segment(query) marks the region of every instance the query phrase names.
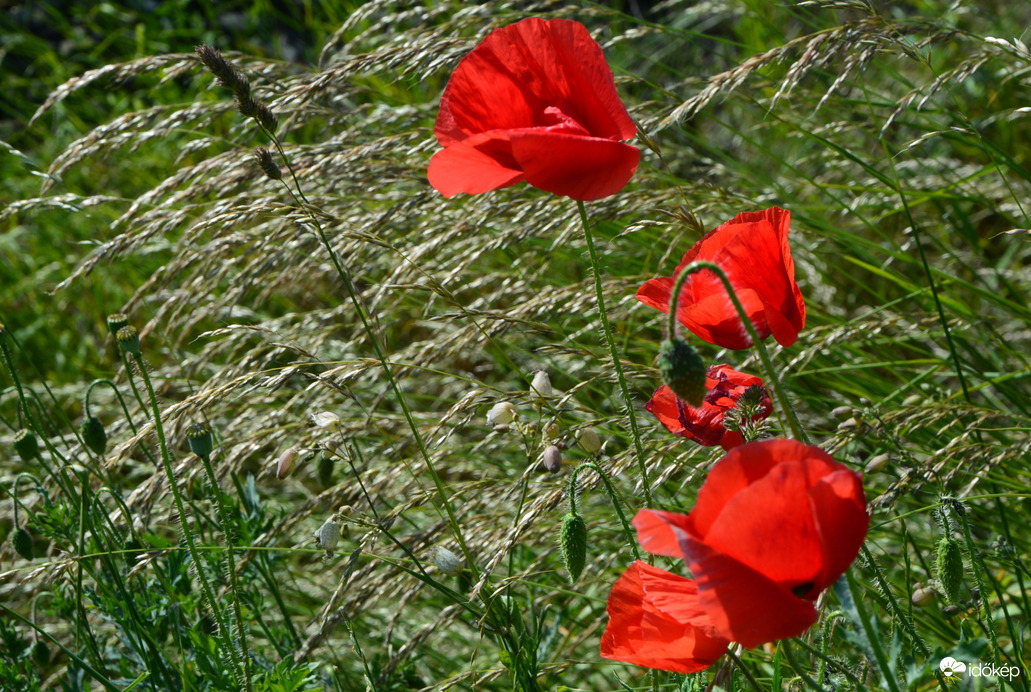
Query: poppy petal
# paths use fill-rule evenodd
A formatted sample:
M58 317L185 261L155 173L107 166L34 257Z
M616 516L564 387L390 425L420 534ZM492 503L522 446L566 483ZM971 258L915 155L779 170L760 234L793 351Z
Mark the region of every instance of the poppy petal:
M511 146L506 133L497 132L478 135L461 142L457 142L438 152L432 157L428 171L428 178L431 185L446 197L451 197L459 193L476 194L517 184L526 178L519 168L513 168L514 163L501 163L511 159Z
M682 541L688 530L688 515L658 510L643 509L638 512L632 523L638 534L638 542L648 553L673 557L683 557Z
M762 644L800 635L818 620L818 613L813 603L796 596L761 573L724 554L718 552L686 535L684 545L688 567L697 580L699 603L711 620L716 632L721 637L738 642L747 648L753 648Z
M823 478L809 491L814 519L823 545L824 561L823 573L814 588L816 594L828 587L844 573L855 558L865 538L869 524L869 518L865 506L865 497L859 476L843 468Z
M697 672L709 666L725 653L728 641L705 634L711 625L698 603L696 585L690 580L649 565L638 560L627 569L612 588L607 605L610 620L601 641L601 655L606 658L654 668L684 673Z
M622 142L537 129L511 132L512 154L530 184L542 190L581 201L588 201L615 194L626 185L636 170L640 157L639 150Z

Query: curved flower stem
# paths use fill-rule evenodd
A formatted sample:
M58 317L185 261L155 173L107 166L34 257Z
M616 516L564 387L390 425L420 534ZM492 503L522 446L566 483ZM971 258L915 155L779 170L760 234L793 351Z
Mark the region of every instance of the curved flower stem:
M307 198L278 138L271 132L262 126L261 128L273 143L285 163L294 183L296 190L283 179L282 183L314 225L317 236L329 256L362 323L364 329L408 424L428 470L448 519L451 530L473 574L479 578L473 557L465 541L444 484L433 464L427 447L405 397L399 386L388 360L370 321L370 316L361 299L359 292L329 241Z
M163 465L179 518L180 527L190 555L196 569L206 603L216 621L220 637L226 650L225 655L235 666L240 663L236 659L236 651L229 636L230 633L205 571L192 534L187 524L186 514L181 494L176 480L161 421L160 410L155 392L142 356L137 353L133 355L146 387L151 403L155 428L158 438ZM238 672L232 677L237 678Z
M623 529L626 537L636 559L641 560L642 556L634 533L621 507L621 503L615 489L607 476L597 463L589 461L578 464L570 475L569 488L570 509L573 514L577 514L576 499L577 488L576 484L578 473L585 468L590 468L596 472L602 480L605 486Z
M696 261L688 265L677 276L672 289L667 317L667 338L671 339L676 335L677 317L677 308L681 292L689 276L702 270L708 270L714 273L721 281L743 325L747 331L754 347L762 363L771 393L771 397L779 406L793 438L809 444L808 438L787 398L765 346L739 300L731 283L721 267L710 261Z
M625 406L638 464L646 506L650 508L653 505L644 456L644 452L635 412L629 389L621 364L618 352L606 311L602 286L600 269L585 206L582 201L576 201L591 262L599 311L603 329Z
M226 570L229 583L229 588L233 596L232 603L243 668L243 672L247 692L253 690L250 667L250 661L245 624L242 615L237 581L236 564L234 554L235 542L231 533L231 527L229 516L216 475L210 460L210 455L198 455L202 462L212 490L222 526L222 530L226 543Z

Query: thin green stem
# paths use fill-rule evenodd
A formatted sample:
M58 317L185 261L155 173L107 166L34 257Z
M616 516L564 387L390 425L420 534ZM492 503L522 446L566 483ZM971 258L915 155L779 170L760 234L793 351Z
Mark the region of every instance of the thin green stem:
M408 424L428 470L448 519L450 529L461 549L471 571L477 579L479 575L472 555L461 532L459 523L447 494L447 490L432 462L431 456L405 397L400 388L382 347L370 322L370 318L360 298L359 292L329 241L322 226L307 200L281 145L274 134L262 128L273 142L287 166L296 186L296 192L283 180L284 185L313 223L318 237L330 258L361 321L364 329Z
M620 390L625 406L635 450L646 506L650 508L653 504L644 453L635 410L606 310L600 268L591 230L584 203L577 200L577 206L584 233L593 272L597 303L603 330L619 385Z
M576 466L570 476L569 489L570 510L573 515L577 513L576 501L577 487L576 483L579 472L585 468L590 468L598 474L605 486L629 544L634 554L635 559L640 560L642 556L634 533L622 509L618 494L605 473L596 462L582 462Z
M232 603L243 668L246 689L250 692L253 688L250 667L250 661L245 624L242 616L234 552L235 542L232 535L228 512L209 455L198 455L202 462L212 490L222 526L222 530L226 545L225 553L227 574L229 582L229 588L232 594Z
M863 601L858 592L858 588L852 575L851 569L845 573L848 586L852 596L853 603L863 628L865 637L873 652L878 667L890 692L900 692L897 680L891 670L887 654L877 633L873 631L872 623Z
M677 308L681 292L689 276L702 270L708 270L714 273L721 281L762 363L771 397L780 409L793 438L808 444L808 437L801 425L793 408L790 404L764 344L738 297L730 281L720 266L710 261L697 261L691 263L678 274L671 293L669 309L667 316L667 335L670 340L676 335L677 315Z
M984 575L985 568L979 555L977 547L973 539L966 513L966 509L960 500L956 499L951 501L950 505L962 528L968 554L979 593L978 600L985 622L985 627L992 645L992 659L996 666L1000 664L1000 651L996 629L990 605L988 601L990 593L985 582Z
M239 664L226 622L215 598L213 590L207 576L192 534L188 526L184 504L175 476L163 429L158 401L142 355L137 352L132 354L140 372L150 398L155 429L157 433L163 466L175 504L181 530L200 582L205 600L216 622L225 649L224 653L236 671ZM239 674L235 672L234 679Z

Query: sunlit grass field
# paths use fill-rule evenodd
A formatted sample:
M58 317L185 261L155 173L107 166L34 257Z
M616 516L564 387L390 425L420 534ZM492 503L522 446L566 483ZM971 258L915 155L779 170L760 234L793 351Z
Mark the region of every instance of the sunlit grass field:
M153 12L110 3L68 12L27 3L0 20L0 177L0 450L0 690L706 690L1030 690L1031 497L1031 178L1028 4L927 2L668 2L656 3L395 2L214 5L169 1ZM776 206L791 211L790 245L808 316L794 346L766 342L777 374L811 441L863 476L871 529L844 581L819 599L820 621L799 638L740 650L696 675L656 672L600 657L607 596L635 556L620 521L646 506L687 512L722 450L673 436L643 407L661 382L656 360L666 317L634 298L644 281L669 275L699 237L738 214ZM525 185L446 199L426 181L440 96L454 68L490 31L529 16L577 19L599 41L637 131L642 163L622 192L585 205L598 257L592 262L576 203ZM275 143L203 66L194 48L203 42L223 51L278 119ZM558 533L570 505L570 475L576 473L575 503L587 526L586 568L574 582L565 568ZM937 568L939 543L950 536L960 545L963 569L957 598L948 598ZM756 352L724 350L688 336L706 362L762 375ZM119 348L107 318L119 313L139 332L140 356ZM626 408L596 298L596 274L632 405ZM270 148L285 180L270 180L253 155L258 146ZM511 402L518 420L491 428L487 411ZM544 447L553 442L563 458L557 473L543 467ZM775 411L764 435L788 437L789 423ZM967 664L967 673L945 676L938 664L947 656ZM544 397L529 385L543 369L556 390ZM683 573L683 561L659 557L656 565ZM978 663L1013 674L975 675ZM577 443L591 430L603 446Z

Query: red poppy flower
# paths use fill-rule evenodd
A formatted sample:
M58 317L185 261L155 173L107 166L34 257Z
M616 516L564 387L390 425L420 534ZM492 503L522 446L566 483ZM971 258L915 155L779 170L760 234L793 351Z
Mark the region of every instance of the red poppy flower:
M838 579L855 559L869 524L860 477L818 448L779 438L738 446L712 468L698 496L697 504L689 515L643 509L633 520L643 547L653 553L683 557L698 586L698 603L709 618L717 636L738 642L748 648L801 634L818 619L813 603L820 593Z
M461 192L475 194L510 186L525 181L542 190L584 201L613 195L624 187L635 171L641 154L635 147L619 142L634 137L637 129L618 97L611 71L600 48L582 24L569 20L529 18L494 31L459 63L443 94L434 133L444 149L433 156L428 171L429 182L447 198Z
M648 667L684 673L696 672L708 667L726 652L728 641L712 634L712 624L698 603L696 582L637 560L626 570L613 587L607 602L609 622L601 642L601 655L606 658Z
M659 278L648 281L638 290L637 299L667 314L675 276L692 261L712 261L724 270L761 340L771 335L783 346L792 346L805 322L805 304L794 276L794 265L788 242L790 212L776 207L762 211L743 213L707 234L686 253L672 278ZM751 346L751 340L720 280L713 272L703 270L692 275L685 284L678 303L677 318L686 328L705 341L730 349L745 349Z
M761 378L736 371L724 364L709 367L705 384L709 390L700 408L694 408L676 396L668 386L664 385L657 389L645 407L650 412L674 435L694 440L704 446L719 445L728 450L745 443L740 431L728 431L723 425L724 413L736 406L741 395L751 386L765 387ZM764 412L753 416L753 420L762 420L769 416L773 406L767 393L761 402Z

